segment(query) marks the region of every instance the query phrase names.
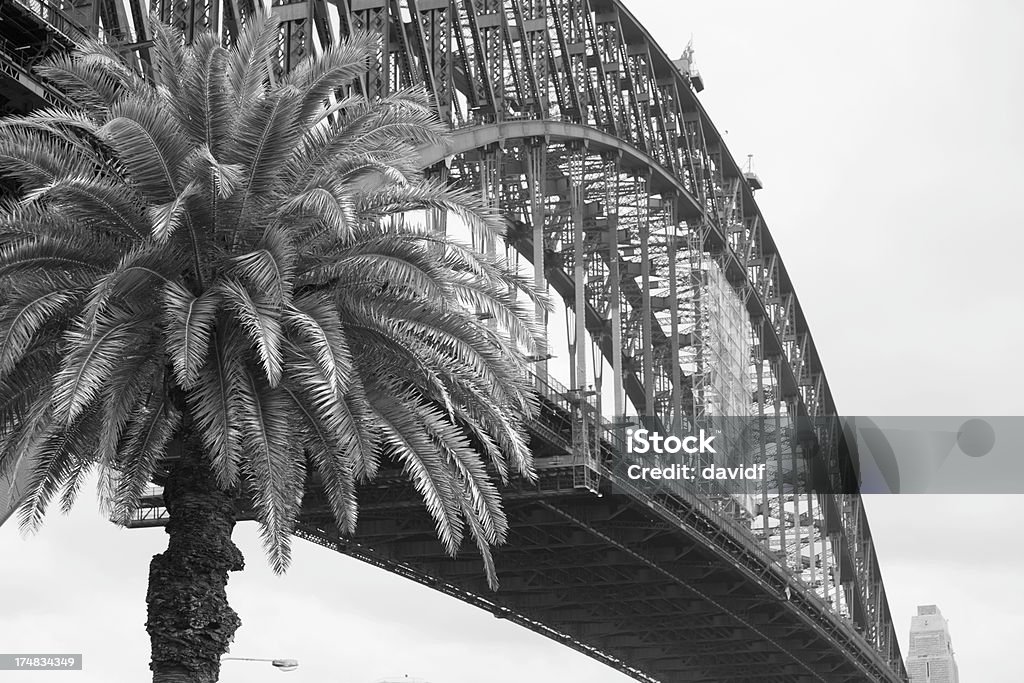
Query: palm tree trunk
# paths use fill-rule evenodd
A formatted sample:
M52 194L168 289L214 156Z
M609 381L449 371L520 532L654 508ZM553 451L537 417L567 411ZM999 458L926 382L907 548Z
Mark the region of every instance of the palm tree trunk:
M219 489L197 438L187 436L171 445L178 458L164 487L164 499L169 518L166 529L170 539L165 553L154 556L150 566L147 630L151 637L153 683L213 683L218 680L221 656L226 652L241 621L227 603L226 588L229 571L238 571L244 567L242 554L230 539L236 516L231 496Z

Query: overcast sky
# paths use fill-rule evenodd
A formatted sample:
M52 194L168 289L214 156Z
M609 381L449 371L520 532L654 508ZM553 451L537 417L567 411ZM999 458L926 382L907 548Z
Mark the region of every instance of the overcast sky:
M1024 248L1018 204L1024 181L1024 4L1011 0L825 3L789 2L626 2L672 57L678 57L692 34L706 89L700 96L738 161L750 153L765 187L757 198L796 287L840 411L856 415L1023 415L1022 296L1017 271ZM254 663L225 663L221 681L365 683L405 673L436 683L494 682L623 683L628 679L545 639L416 585L309 544L298 544L293 568L284 578L273 577L259 549L255 527L242 524L236 534L249 568L231 578L230 597L243 620L232 655L298 658L301 669L286 675ZM12 524L0 529L0 651L85 652L86 672L0 676L4 682L73 681L77 683L134 683L148 677L148 639L144 630L148 559L166 546L162 530L124 531L102 521L91 498L84 498L69 519L55 516L39 535L23 541ZM937 604L948 619L964 683L1018 683L1024 599L1020 521L1023 496L887 496L867 501L875 541L904 654L911 617L918 604Z

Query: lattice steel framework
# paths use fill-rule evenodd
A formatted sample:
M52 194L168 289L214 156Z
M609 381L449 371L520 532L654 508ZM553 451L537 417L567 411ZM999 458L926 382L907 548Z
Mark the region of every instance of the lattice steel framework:
M657 522L678 521L681 529L714 523L707 543L749 560L747 570L773 592L801 591L792 608L847 656L865 678L816 677L807 680L899 680L905 676L863 507L855 495L816 496L808 492L811 479L842 489L849 472L840 465L836 429L815 421L812 437L797 449L783 427L801 418L835 415L835 406L795 291L747 181L698 100L687 72L682 74L619 0L269 0L270 9L282 19L276 65L280 73L355 30L377 35L378 49L368 74L353 86L372 97L416 85L425 85L454 136L447 148L422 150L422 163L455 183L469 183L504 213L510 223L506 247L531 262L536 283L554 289L570 310L571 387L555 387L544 360L537 364L538 387L551 408L534 428L540 458L562 439L562 418L570 423L562 449L572 461L569 489L601 493L613 476L605 461L617 438L600 415L634 412L645 425L662 429L701 424L740 400L741 382L718 382L725 339L711 340L707 316L738 306L747 318L733 327L744 360L750 398L745 407L757 428L738 438L755 461L767 463L772 481L743 492L669 490L657 505L668 506ZM8 112L59 102L60 95L31 73L35 61L90 34L123 50L143 70L149 63L149 38L143 17L150 11L184 28L187 37L211 27L230 45L260 0L0 0L0 95ZM418 570L332 536L330 530L312 523L303 534L479 604L479 597ZM666 667L663 654L635 654L635 665L575 636L564 642L644 680ZM649 570L669 571L577 513L545 503L561 522L587 529ZM545 633L545 625L513 605L505 609L522 623ZM602 383L611 383L613 406L600 406ZM720 653L691 642L693 652L714 660ZM726 680L770 680L738 671ZM551 472L565 460L552 455ZM596 383L597 402L585 390ZM804 680L802 672L782 680Z

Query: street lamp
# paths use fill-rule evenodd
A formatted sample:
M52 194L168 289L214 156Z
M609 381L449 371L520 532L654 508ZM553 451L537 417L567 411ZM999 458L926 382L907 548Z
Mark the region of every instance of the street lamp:
M226 661L230 660L237 661L247 661L270 662L272 666L283 671L293 671L298 668L299 664L297 660L293 659L269 659L255 658L233 657L222 657L220 661Z

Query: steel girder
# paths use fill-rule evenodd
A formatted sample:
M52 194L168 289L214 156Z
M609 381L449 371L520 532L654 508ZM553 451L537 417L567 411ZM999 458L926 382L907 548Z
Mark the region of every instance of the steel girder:
M810 594L791 584L769 557L740 553L733 538L703 512L676 500L664 500L660 507L636 497L614 496L609 486L601 499L580 491L552 492L540 499L509 493L506 505L511 528L509 541L496 556L503 587L496 594L488 591L472 551L449 558L436 540L430 520L423 513L378 506L363 511L358 545L332 535L327 515L310 510L302 534L346 553L402 573L472 603L525 625L545 624L539 631L639 678L633 667L660 681L743 680L737 669L760 673L762 680L895 680L884 661L843 621L820 611ZM788 584L793 592L788 598L782 588Z

